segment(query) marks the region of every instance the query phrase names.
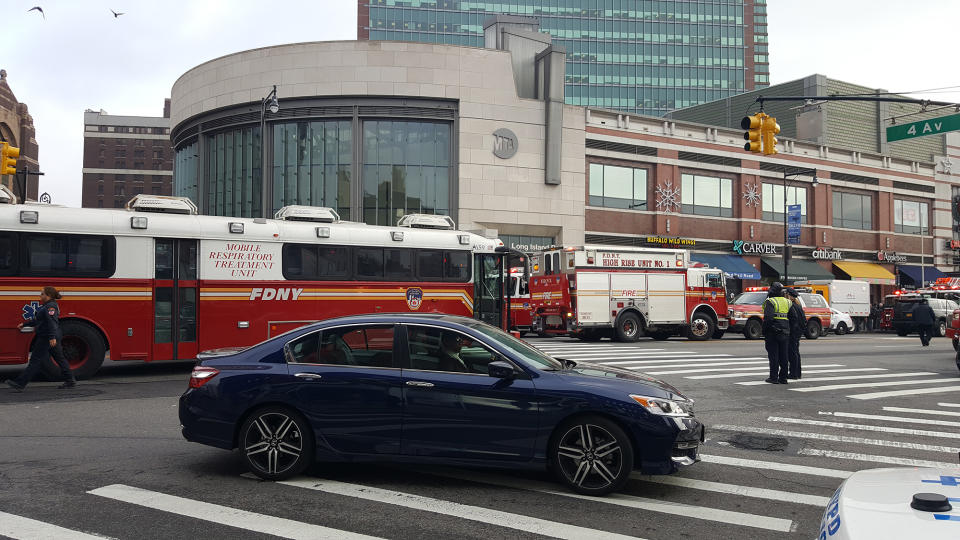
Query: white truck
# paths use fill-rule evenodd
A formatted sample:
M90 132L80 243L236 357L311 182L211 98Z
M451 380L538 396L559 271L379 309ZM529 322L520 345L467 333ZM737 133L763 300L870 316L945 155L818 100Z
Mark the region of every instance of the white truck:
M870 314L870 284L865 281L843 280L835 279L833 280L819 280L797 281L796 285L810 287L814 293L820 293L827 301L829 306L849 315L853 319L856 331L863 331L866 327L866 321Z

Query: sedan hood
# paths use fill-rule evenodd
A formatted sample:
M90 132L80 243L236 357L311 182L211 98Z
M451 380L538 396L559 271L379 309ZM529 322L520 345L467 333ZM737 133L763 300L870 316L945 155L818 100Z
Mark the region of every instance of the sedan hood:
M577 362L576 366L557 373L567 376L576 378L585 385L607 386L612 382L622 384L625 391L632 393L640 393L645 392L649 394L651 389L659 391L661 395L652 397L660 397L678 400L689 400L673 386L660 380L637 371L589 362ZM646 389L636 388L638 384L643 385Z

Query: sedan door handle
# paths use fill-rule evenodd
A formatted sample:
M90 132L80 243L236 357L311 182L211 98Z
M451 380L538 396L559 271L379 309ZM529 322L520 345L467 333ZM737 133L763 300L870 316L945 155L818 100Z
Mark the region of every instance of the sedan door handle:
M294 375L295 377L304 379L313 380L322 379L322 375L317 374L313 373L298 373Z
M408 386L419 387L434 387L434 384L429 382L421 381L406 381L406 385Z

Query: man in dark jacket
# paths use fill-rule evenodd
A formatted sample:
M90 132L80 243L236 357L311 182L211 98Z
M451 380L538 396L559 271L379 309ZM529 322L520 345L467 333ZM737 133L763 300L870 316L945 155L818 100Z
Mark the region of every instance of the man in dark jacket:
M796 291L792 288L786 288L786 298L791 301L788 316L790 328L789 346L788 379L797 379L801 378L801 361L799 349L800 340L806 329L807 320Z
M913 316L914 322L918 325L918 329L922 346L928 346L932 335L935 316L933 311L926 298L921 298L918 305L913 309Z
M29 322L19 324L17 328L34 327L36 334L27 368L15 379L7 379L6 384L19 392L23 390L41 368L44 363L49 362L52 356L60 368L64 381L58 388L71 388L76 386L75 378L63 353L61 342L62 336L59 323L59 307L56 300L62 297L53 286L45 286L42 291L40 297L41 306L36 309L33 317Z
M764 381L773 384L787 384L788 366L788 354L790 327L788 315L790 303L783 296L783 288L781 283L775 281L768 290L768 297L763 304L763 328L766 348L768 355L770 376Z

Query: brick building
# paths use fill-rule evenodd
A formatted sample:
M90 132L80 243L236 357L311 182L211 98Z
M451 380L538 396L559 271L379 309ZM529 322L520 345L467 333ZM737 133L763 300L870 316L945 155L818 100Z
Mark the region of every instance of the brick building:
M171 195L172 191L173 154L170 142L169 98L165 103L163 117L146 117L109 115L104 111L86 110L84 114L84 137L82 207L122 208L135 194Z
M35 130L32 117L29 115L27 105L18 101L8 84L6 70L0 70L0 140L8 143L14 147L20 148L21 152L17 162L17 170L28 168L34 171L39 171L38 152L38 146L35 136ZM10 175L0 175L0 184L10 188L16 195L22 199L22 187L15 185L14 177ZM38 177L34 175L28 175L27 188L28 199L36 200L38 196Z

